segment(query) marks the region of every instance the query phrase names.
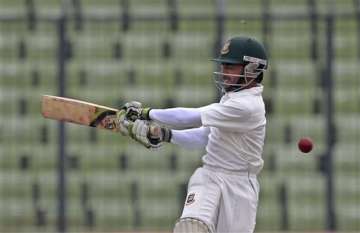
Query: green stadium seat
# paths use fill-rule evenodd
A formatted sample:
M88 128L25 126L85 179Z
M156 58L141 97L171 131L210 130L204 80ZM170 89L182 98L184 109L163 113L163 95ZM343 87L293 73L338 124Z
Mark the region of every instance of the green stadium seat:
M129 100L138 100L151 107L196 107L210 103L218 97L211 79L214 64L209 61L213 56L215 21L184 21L181 17L207 15L214 16L215 8L212 0L185 1L139 0L123 0L90 1L73 0L69 6L70 12L67 27L67 95L109 106L120 107ZM271 57L270 68L265 80L264 94L268 115L267 137L264 152L265 165L263 173L259 176L261 187L257 231L278 231L287 228L292 231L323 231L325 227L325 179L317 168L325 150L325 123L322 102L323 97L322 62L325 53L324 24L319 22L318 49L312 47L311 20L278 20L267 23L268 36L262 37L263 19L243 22L227 18L224 39L233 34L249 34L268 41ZM0 232L51 232L56 228L57 205L57 179L56 174L58 155L57 131L59 123L41 118L39 101L41 94L58 94L57 69L58 37L54 22L43 22L43 17L60 15L62 1L54 0L5 0L0 7L0 16L15 15L25 16L26 20L4 24L1 20L0 65L0 198ZM169 231L180 214L186 193L188 179L201 162L204 150L189 151L170 144L155 152L150 152L129 139L115 134L85 127L66 124L69 164L67 175L68 232L101 231ZM359 169L359 85L357 19L337 17L335 26L334 50L335 118L338 135L334 150L335 194L339 231L359 231ZM311 1L316 5L316 12L327 13L329 3L304 0L290 3L284 0L272 0L269 7L274 15L286 12L307 14ZM243 0L228 0L225 9L228 15L244 16L249 14L263 16L261 1ZM297 138L305 135L311 135L315 142L314 151L307 156L301 155L296 146ZM336 12L358 9L356 0L335 1ZM279 198L281 187L286 187L288 218L284 223ZM140 22L134 18L153 14L170 18L165 22L152 21ZM87 20L88 16L100 17L105 14L118 17L118 20L96 22Z

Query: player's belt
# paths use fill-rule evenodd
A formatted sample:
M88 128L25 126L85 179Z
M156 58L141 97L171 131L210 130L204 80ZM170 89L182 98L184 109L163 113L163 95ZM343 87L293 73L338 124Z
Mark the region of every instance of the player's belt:
M210 165L206 164L204 164L203 167L204 168L211 171L224 173L227 174L242 176L245 176L252 177L256 178L256 174L251 172L247 170L231 170L223 168Z

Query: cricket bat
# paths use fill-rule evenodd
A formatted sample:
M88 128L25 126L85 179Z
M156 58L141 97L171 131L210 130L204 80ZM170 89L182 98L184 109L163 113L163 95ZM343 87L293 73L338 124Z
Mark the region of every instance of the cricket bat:
M116 132L120 131L116 126L115 119L116 121L116 115L120 110L92 103L69 98L59 97L60 96L43 95L41 102L41 110L43 117L51 119L83 125L93 127L110 130Z

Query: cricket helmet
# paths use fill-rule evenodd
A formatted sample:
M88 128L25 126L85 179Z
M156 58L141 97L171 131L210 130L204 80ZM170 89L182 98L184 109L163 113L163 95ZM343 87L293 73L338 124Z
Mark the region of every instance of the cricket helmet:
M240 90L248 86L251 82L257 78L262 78L263 73L267 68L267 55L264 46L259 42L253 38L247 37L234 37L225 42L222 48L218 57L212 60L219 63L224 64L233 64L235 65L240 64L244 66L244 70L242 74L234 75L231 76L237 76L245 79L245 83L232 84L233 88L228 89L233 91L236 90ZM222 81L222 77L230 74L225 74L222 72L214 72L215 76L215 81L218 86L224 91L224 86L230 84L226 84Z
M249 37L234 37L225 42L220 52L220 56L212 60L220 63L239 64L245 65L251 62L256 62L262 65L266 70L267 64L267 55L264 47L261 43L254 39Z

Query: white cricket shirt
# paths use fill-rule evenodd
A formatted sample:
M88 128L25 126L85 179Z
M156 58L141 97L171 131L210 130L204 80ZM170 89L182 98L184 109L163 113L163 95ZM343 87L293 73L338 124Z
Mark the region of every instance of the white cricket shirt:
M265 108L262 96L263 86L259 86L235 92L228 92L222 97L220 103L212 104L201 108L201 121L203 126L210 127L210 132L206 149L206 153L202 159L204 164L211 166L234 171L248 171L256 174L260 172L263 166L262 154L265 137L265 127L266 123L265 112Z
M203 157L203 163L216 168L220 168L232 171L248 171L255 174L259 173L263 166L262 154L265 136L265 126L266 124L264 103L262 97L263 85L258 86L236 92L227 92L221 99L220 103L215 103L204 107L196 108L186 108L152 109L150 112L150 118L173 129L171 142L178 145L188 148L206 148L206 153ZM183 128L183 130L174 130L174 128Z

